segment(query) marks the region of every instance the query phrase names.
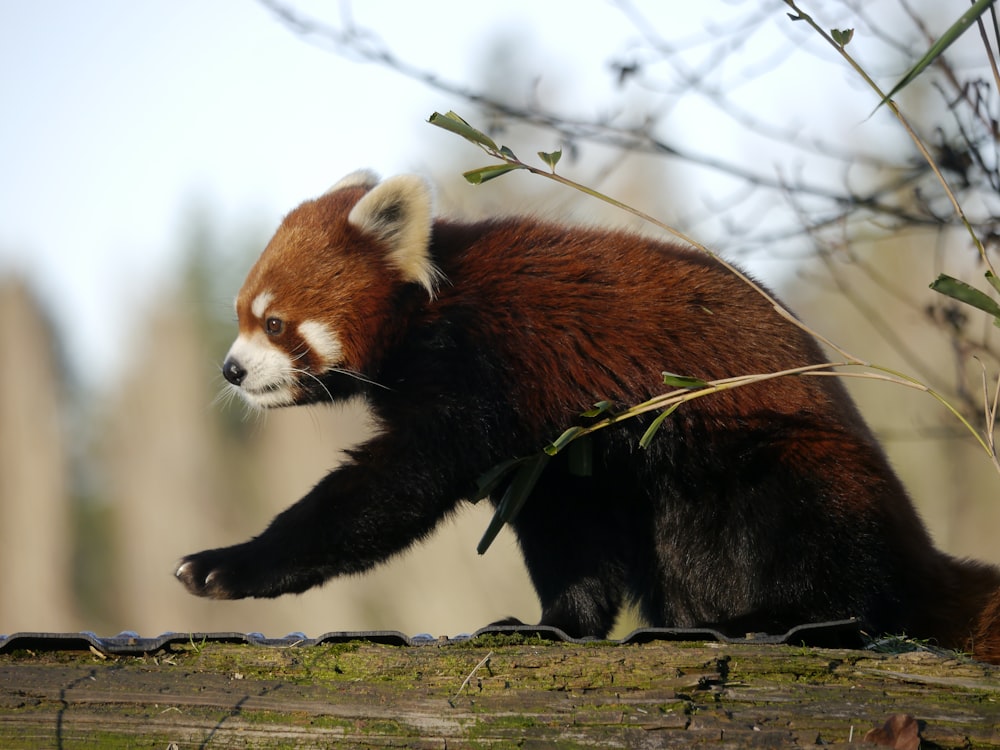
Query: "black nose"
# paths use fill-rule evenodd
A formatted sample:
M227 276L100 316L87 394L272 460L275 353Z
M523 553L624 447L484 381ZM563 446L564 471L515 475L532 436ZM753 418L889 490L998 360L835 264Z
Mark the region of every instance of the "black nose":
M222 366L222 373L226 380L233 385L238 386L242 383L248 373L236 359L229 357L224 362Z

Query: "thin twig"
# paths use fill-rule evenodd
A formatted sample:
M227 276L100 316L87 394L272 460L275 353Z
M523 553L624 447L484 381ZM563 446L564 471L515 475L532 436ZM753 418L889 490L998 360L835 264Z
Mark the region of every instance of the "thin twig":
M465 688L466 688L477 671L488 664L493 654L492 649L476 666L463 681L460 687L454 696L448 700L449 705L454 708L455 706L455 702Z
M879 97L879 101L886 104L910 138L941 185L956 214L969 233L986 267L996 275L995 271L983 244L948 182L924 142L892 99L887 100L885 94L859 63L848 53L844 45L839 43L808 14L801 10L796 4L795 0L784 0L785 4L792 8L798 19L804 21L831 46L832 46Z

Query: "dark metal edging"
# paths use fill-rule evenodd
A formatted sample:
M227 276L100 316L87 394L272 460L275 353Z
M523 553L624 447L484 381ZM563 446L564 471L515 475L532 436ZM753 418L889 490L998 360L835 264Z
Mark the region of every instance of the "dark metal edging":
M301 633L292 633L281 638L268 638L259 633L220 632L216 633L165 633L155 637L142 637L133 632L126 631L110 637L100 637L91 632L65 633L24 632L0 636L0 655L16 651L84 651L91 650L110 655L139 655L153 653L175 646L208 643L233 643L269 647L303 647L359 641L382 645L414 647L424 645L463 642L483 636L498 635L522 635L559 643L579 644L601 642L619 645L634 645L656 642L704 641L732 644L736 643L801 645L811 647L840 648L863 648L865 642L858 620L845 620L799 625L780 635L755 633L742 637L730 637L712 629L660 628L639 628L620 640L610 641L571 638L558 628L525 625L485 627L469 635L464 634L448 638L438 638L425 634L410 637L396 630L329 632L317 638L310 638Z

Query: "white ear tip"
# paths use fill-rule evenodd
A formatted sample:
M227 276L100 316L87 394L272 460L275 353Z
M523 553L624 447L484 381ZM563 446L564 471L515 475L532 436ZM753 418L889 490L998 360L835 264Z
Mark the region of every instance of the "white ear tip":
M370 189L379 184L380 178L377 173L370 169L359 169L345 176L327 190L325 194L329 194L345 188L360 187Z
M433 219L433 192L429 181L415 175L393 176L372 188L357 202L348 214L348 223L364 233L372 236L384 243L388 259L401 272L404 279L419 283L433 295L436 281L440 275L431 260L429 248Z

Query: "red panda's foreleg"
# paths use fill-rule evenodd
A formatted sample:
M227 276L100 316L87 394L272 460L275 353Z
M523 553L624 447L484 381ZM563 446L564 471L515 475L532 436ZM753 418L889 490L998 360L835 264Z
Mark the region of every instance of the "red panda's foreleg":
M279 514L259 536L239 545L187 555L180 563L175 574L192 594L219 599L276 596L304 591L335 576L365 571L403 550L432 531L469 491L458 465L428 454L436 443L432 435L411 432L383 433L351 452L352 460L328 474L316 487L290 508Z

